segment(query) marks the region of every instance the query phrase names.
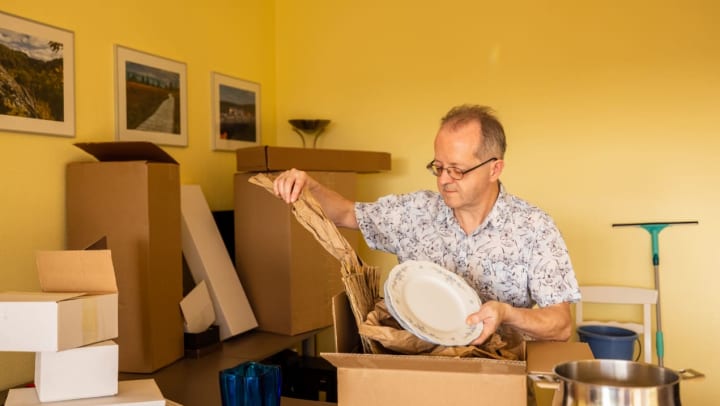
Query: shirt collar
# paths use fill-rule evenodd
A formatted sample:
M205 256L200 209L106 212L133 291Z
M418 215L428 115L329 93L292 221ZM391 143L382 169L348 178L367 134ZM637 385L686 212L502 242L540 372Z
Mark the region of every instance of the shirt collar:
M491 210L481 225L475 230L474 234L488 227L497 228L501 227L508 215L508 205L507 200L509 197L502 182L498 181L499 185L499 194ZM438 212L437 220L441 227L441 232L448 233L453 228L461 228L454 216L451 208L445 204L440 194L438 194L441 202L441 208Z

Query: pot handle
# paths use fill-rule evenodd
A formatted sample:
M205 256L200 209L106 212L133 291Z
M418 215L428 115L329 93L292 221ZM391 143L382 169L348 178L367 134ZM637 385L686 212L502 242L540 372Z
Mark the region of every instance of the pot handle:
M699 378L704 378L705 376L704 374L691 368L686 368L688 369L681 369L677 371L676 371L682 380L694 379Z
M636 362L639 361L642 355L643 351L642 343L640 340L639 336L636 336L635 342L636 340L639 349L638 354L634 361Z
M554 391L552 402L552 406L562 406L564 390L564 386L561 380L552 374L528 374L529 378L532 380L536 387L546 389L553 389Z

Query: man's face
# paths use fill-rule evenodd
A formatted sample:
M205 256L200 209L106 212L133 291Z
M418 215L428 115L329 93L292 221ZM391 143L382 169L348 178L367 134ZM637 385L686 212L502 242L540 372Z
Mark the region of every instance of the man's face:
M502 165L501 161L494 161L482 166L463 175L462 179L458 180L454 179L444 170L437 178L437 187L445 202L451 209L471 209L482 202L491 190L491 184L497 181ZM482 139L480 135L480 124L476 122L471 122L459 128L443 127L439 130L435 140L435 163L443 168L455 167L463 171L467 170L479 164L492 156L478 158L474 153L481 150Z

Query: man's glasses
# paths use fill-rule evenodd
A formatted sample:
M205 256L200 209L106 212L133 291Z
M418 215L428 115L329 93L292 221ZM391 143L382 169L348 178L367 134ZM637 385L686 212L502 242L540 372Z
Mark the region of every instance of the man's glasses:
M434 176L439 177L445 170L451 178L455 180L461 180L464 175L472 171L481 167L486 164L497 160L499 158L493 157L475 166L464 171L454 166L446 167L436 165L435 160L432 160L426 167Z

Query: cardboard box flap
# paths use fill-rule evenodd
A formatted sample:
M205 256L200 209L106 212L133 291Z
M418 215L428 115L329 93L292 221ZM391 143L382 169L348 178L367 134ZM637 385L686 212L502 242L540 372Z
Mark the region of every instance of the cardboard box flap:
M527 372L531 374L553 374L553 370L556 365L566 362L578 360L594 359L591 349L587 343L579 342L564 342L542 341L530 341L526 343L527 347Z
M60 292L56 293L50 292L22 292L9 291L0 293L0 301L5 302L58 302L82 296L85 294L83 293L78 293Z
M76 292L99 293L113 293L118 291L110 250L63 250L61 251L37 251L36 256L36 261L40 284L42 292Z
M354 353L361 352L361 342L358 330L346 292L343 291L332 297L332 313L334 329L333 330L336 351L340 353Z
M391 153L381 152L350 150L340 150L265 146L258 146L256 147L240 148L236 150L237 171L280 171L295 168L307 171L352 172L367 173L391 170Z
M136 141L130 142L109 142L87 143L75 143L74 145L92 155L100 161L142 161L166 163L172 163L177 164L178 162L158 146L152 142Z
M321 356L338 368L365 368L395 370L416 370L420 371L474 373L526 375L526 362L518 361L511 361L493 360L485 358L462 358L435 356L409 355L365 354L330 353L321 353Z

